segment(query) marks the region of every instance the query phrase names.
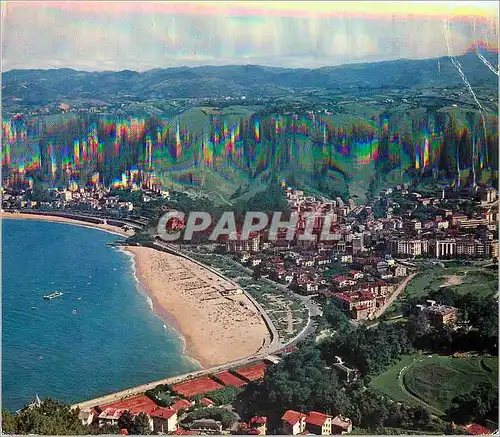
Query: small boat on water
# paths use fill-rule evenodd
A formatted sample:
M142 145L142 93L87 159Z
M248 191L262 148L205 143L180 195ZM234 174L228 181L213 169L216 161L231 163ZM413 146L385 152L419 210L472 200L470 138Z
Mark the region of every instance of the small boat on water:
M56 291L56 292L43 296L43 299L50 300L59 297L63 295L63 293L61 292Z

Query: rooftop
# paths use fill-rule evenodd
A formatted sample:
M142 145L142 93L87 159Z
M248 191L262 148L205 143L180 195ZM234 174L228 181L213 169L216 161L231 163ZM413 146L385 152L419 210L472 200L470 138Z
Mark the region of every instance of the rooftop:
M330 416L326 415L327 414L312 411L307 415L306 419L306 423L313 425L319 426L323 426L327 420Z
M131 398L105 405L101 406L101 409L104 410L108 408L114 409L125 410L129 410L133 414L137 414L141 412L147 413L152 410L158 406L150 398L144 395L140 395Z
M352 424L351 420L340 415L339 415L332 419L332 425L334 425L342 428L347 430L350 425Z
M178 411L182 409L184 410L188 409L193 405L192 402L186 399L180 399L170 406L169 408L175 411Z
M302 419L306 419L307 416L305 414L292 410L288 410L282 415L281 420L291 425L294 425Z
M168 419L177 414L177 411L171 408L157 407L157 408L153 410L148 414L152 417L155 417L159 418Z

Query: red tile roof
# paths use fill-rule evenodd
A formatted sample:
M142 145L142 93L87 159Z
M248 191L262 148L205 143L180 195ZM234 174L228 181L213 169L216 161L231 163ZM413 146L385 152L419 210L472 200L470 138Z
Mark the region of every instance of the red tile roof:
M337 297L339 299L344 301L351 302L352 300L350 297L342 293L334 293L333 296Z
M200 398L200 403L205 406L211 406L215 405L215 401L214 403L211 399L206 398L202 398L201 400Z
M112 408L105 408L99 415L100 420L101 419L118 419L125 410L118 409Z
M153 401L145 395L140 395L126 399L109 404L100 406L103 411L107 408L119 409L124 410L129 410L133 414L137 414L141 412L147 413L158 406Z
M334 425L338 427L340 427L344 430L348 430L348 429L351 424L351 423L350 419L344 417L339 415L332 419L332 425Z
M490 430L479 424L473 423L462 427L468 434L473 435L487 435L492 434Z
M150 416L164 419L168 419L175 415L177 412L176 410L169 408L159 407L149 412Z
M289 353L297 351L299 349L295 346L288 346L290 347L286 347L278 351L278 352L283 353Z
M321 413L312 411L307 415L306 419L306 423L318 426L323 426L329 417L328 415Z
M262 424L267 423L267 417L263 416L255 416L251 418L250 421L251 424Z
M307 416L305 414L297 412L293 410L287 410L281 418L281 420L293 426L303 418L304 420Z
M341 275L336 276L332 277L332 280L336 282L340 282L348 280L351 280L351 278Z
M186 399L180 399L170 406L169 408L175 411L179 411L179 410L183 409L185 410L190 408L193 404L192 402Z

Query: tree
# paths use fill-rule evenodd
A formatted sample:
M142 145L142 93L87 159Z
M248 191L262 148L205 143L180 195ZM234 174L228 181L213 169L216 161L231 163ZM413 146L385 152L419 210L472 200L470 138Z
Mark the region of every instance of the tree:
M1 433L4 434L15 434L17 433L17 429L16 418L11 412L3 408L2 412L1 429Z
M119 429L127 429L127 431L131 434L135 434L134 417L130 411L126 409L121 415L118 420L118 425Z
M319 350L310 346L306 346L287 356L278 364L272 367L267 371L262 384L261 396L267 398L268 407L277 410L298 409L302 411L316 410L323 411L328 411L332 414L342 413L345 409L347 403L347 399L344 392L340 390L340 386L335 372L326 368L326 363L321 359Z
M229 428L236 420L236 416L230 411L226 409L217 407L212 407L208 408L204 408L198 409L188 414L184 421L185 423L200 419L213 419L221 422L224 428Z
M469 423L475 420L483 420L486 418L493 418L493 420L498 417L498 388L490 382L483 382L470 392L456 396L452 401L452 405L447 411L448 416L458 423L462 424Z
M420 405L418 405L413 408L413 423L418 426L421 427L427 426L429 424L431 417L429 411L424 407Z
M227 405L231 404L236 400L237 396L243 389L233 386L228 386L218 390L212 391L206 395L209 399L213 400L217 405Z
M72 409L69 405L49 398L42 401L41 405L37 407L26 406L15 418L16 426L16 433L21 434L63 435L80 435L88 433L88 428L82 424L79 418L79 409Z
M139 435L147 435L151 434L150 422L149 418L145 413L141 412L134 418L134 432L132 433Z
M349 320L347 316L333 303L331 301L327 301L322 308L324 317L332 329L336 330L347 329L349 326Z

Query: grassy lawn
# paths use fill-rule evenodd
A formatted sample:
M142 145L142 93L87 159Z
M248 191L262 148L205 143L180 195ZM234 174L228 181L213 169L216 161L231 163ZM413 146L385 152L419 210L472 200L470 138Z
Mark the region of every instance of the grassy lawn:
M371 381L370 386L394 400L400 402L414 405L420 403L425 405L434 414L442 415L450 407L452 399L456 396L470 391L480 383L490 381L496 384L498 380L498 357L482 357L454 358L449 356L425 355L420 357L416 355L406 356L400 361L392 366L388 370Z
M415 356L411 355L407 355L395 364L388 368L386 372L376 377L370 382L370 386L384 394L395 401L407 404L415 405L416 401L409 395L399 381L399 376L402 369L411 364L414 360Z
M447 282L448 277L454 276L459 278L461 283L457 285L448 285L446 286L462 294L470 292L483 296L486 296L497 292L498 274L496 270L476 266L456 265L447 266L446 263L444 268L439 266L425 266L422 270L407 286L404 294L409 297L418 296L416 297L425 296L430 292L438 289Z
M444 412L451 406L451 401L455 396L469 392L480 383L488 381L496 383L498 379L498 358L488 358L489 364L495 364L496 359L495 371L488 371L482 364L483 357L458 358L437 356L424 356L408 368L403 377L405 387L414 395L428 404Z

